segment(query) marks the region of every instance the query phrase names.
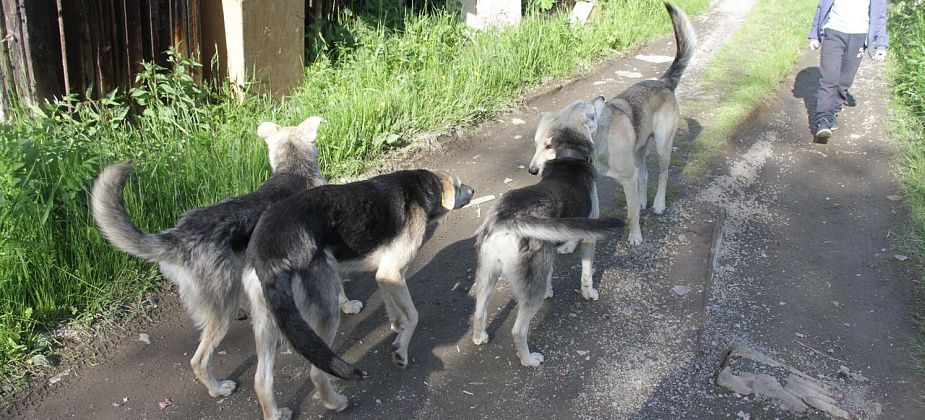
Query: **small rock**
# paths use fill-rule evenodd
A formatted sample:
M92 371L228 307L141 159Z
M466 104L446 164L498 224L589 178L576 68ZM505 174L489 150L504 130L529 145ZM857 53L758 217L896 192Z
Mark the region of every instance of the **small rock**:
M676 294L680 296L683 296L687 294L691 291L691 287L679 285L672 288L672 291Z
M141 341L145 343L146 344L151 344L151 341L149 335L146 333L140 333L138 337L138 341Z
M616 74L621 77L632 78L641 78L642 74L638 72L632 71L628 71L620 70L615 73Z
M52 365L47 358L43 355L38 354L40 355L36 355L29 359L29 363L35 366L38 366L44 368L48 368L52 367Z
M905 255L899 254L894 255L894 257L897 260L901 262L903 262L909 259L909 257Z
M505 178L503 182L506 184L508 184L514 181L512 180L514 179L509 178Z
M902 200L902 196L896 195L887 195L886 198L891 201L898 201Z
M217 352L217 354L222 355L227 355L227 351L223 351L225 350Z
M589 352L590 351L582 350L577 350L576 353L580 356L584 356L588 354Z
M678 240L682 241L686 240L686 235L682 234L680 234L677 236Z
M512 124L517 125L523 125L527 122L525 120L518 118L513 118L511 121Z
M805 334L799 333L795 333L795 335L799 338L805 338L806 336Z
M48 383L50 384L54 384L61 381L64 377L70 374L70 369L67 369L55 375L48 379Z

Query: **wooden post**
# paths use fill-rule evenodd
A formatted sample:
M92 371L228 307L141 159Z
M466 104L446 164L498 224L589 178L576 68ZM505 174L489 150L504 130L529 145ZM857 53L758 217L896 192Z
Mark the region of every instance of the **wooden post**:
M289 94L297 86L301 83L303 72L305 8L304 0L279 0L272 2L264 2L237 0L222 0L227 56L227 66L229 77L234 84L242 86L251 81L257 82L255 87L260 91L270 93L277 97Z

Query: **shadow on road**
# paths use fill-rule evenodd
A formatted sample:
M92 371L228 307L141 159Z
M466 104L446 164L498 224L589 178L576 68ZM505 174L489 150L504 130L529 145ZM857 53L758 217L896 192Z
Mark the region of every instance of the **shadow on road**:
M822 76L818 67L807 67L799 72L796 77L792 91L793 97L804 100L803 101L806 112L807 129L813 134L812 120L816 109L817 102L816 93L819 87L819 81Z

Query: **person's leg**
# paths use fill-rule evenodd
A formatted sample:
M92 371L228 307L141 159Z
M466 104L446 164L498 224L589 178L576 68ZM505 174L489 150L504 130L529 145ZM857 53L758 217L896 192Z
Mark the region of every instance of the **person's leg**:
M861 51L864 45L866 34L852 34L847 36L846 50L841 63L841 72L838 87L840 96L842 100L842 104L848 104L849 95L848 91L852 85L861 61L863 52ZM839 112L841 107L839 106Z
M820 71L821 75L817 97L817 105L814 120L814 128L817 140L825 142L831 134L831 126L834 121L834 115L836 108L842 103L838 88L840 79L842 62L847 48L846 36L838 31L828 30L822 44L820 58Z

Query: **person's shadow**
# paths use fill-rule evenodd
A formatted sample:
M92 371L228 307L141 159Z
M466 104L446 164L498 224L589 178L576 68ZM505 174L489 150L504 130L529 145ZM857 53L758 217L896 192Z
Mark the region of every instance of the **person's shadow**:
M814 66L803 69L797 74L792 91L793 96L803 100L806 112L807 120L807 127L811 134L813 134L813 119L817 104L817 99L816 94L819 87L819 82L821 75L819 68Z

